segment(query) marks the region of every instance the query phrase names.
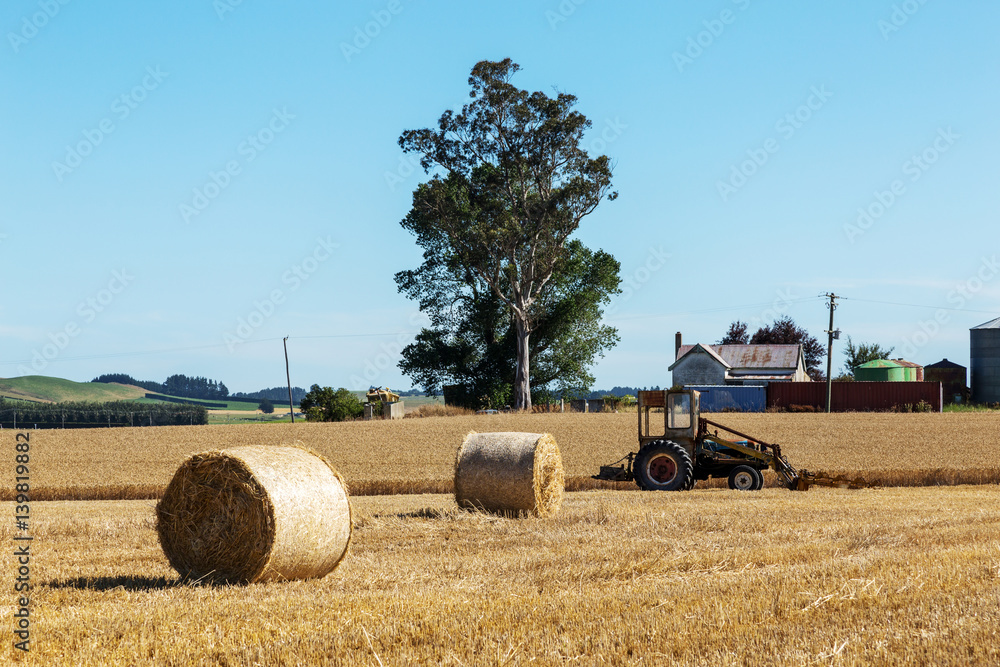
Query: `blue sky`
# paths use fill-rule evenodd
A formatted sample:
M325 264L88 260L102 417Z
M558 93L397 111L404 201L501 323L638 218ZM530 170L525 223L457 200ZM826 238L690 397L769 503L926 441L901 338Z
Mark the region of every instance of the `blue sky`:
M285 383L281 337L289 336L292 383L366 388L370 384L410 387L396 366L399 352L424 321L414 305L396 292L392 274L421 262L414 239L399 226L421 177L395 143L402 130L433 126L441 112L466 101L468 73L477 60L510 57L523 68L513 82L524 89L571 92L593 124L587 147L614 159L618 197L585 219L577 235L588 247L606 249L620 261L626 288L606 314L622 341L595 365L596 386L668 384L675 330L689 342L715 342L735 318L759 325L786 313L825 343L825 292L841 294L835 325L856 341L879 342L924 365L945 358L968 364L968 328L1000 316L1000 268L997 247L1000 49L995 36L1000 7L992 2L763 3L758 0L644 3L586 1L481 3L393 1L342 3L201 1L175 3L8 1L0 9L0 82L6 94L0 106L0 251L6 271L0 309L0 376L51 375L84 381L110 371L158 381L173 373L208 376L242 392ZM835 345L834 366L843 365L842 342Z

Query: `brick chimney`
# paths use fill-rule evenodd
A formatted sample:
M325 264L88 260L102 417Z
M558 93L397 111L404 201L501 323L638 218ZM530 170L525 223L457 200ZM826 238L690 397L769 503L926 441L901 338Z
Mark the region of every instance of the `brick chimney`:
M675 361L679 353L679 350L682 344L682 333L678 331L675 335Z

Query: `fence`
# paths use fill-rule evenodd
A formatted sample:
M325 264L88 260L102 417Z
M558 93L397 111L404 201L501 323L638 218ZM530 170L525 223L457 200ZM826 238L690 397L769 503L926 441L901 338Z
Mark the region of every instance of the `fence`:
M199 425L207 423L207 412L203 409L175 409L181 406L168 406L174 409L142 409L138 410L73 408L61 409L50 404L36 406L0 409L0 429L25 429L126 427L177 425Z
M941 412L942 406L942 386L940 382L832 382L831 387L831 411L837 412L854 411L886 411L903 409L907 406L914 406L922 401L930 405L933 411ZM825 410L826 400L826 382L773 382L767 386L767 408L788 409L792 406L808 406L817 411Z

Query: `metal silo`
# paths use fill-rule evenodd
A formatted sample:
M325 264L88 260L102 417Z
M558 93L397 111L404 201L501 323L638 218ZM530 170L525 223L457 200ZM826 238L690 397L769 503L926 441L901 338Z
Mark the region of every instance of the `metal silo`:
M1000 402L1000 318L998 318L970 329L971 361L970 367L972 400L981 403Z
M917 382L923 381L923 367L916 363L905 360L901 358L892 360L897 364L903 367L904 371L904 381Z

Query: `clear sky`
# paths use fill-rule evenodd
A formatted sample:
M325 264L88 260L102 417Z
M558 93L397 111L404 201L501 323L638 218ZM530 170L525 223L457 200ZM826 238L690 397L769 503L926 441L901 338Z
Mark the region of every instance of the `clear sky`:
M402 130L433 126L441 112L467 100L469 70L478 60L510 57L524 68L513 81L523 89L572 92L593 124L587 147L614 159L618 197L584 220L577 238L618 258L626 289L606 314L622 341L595 365L596 386L668 384L676 330L689 342L716 342L735 318L757 325L787 313L824 343L828 314L821 293L841 295L835 325L855 340L890 345L913 362L969 361L969 328L1000 315L998 235L1000 8L996 2L927 0L809 3L714 0L710 2L615 3L592 0L477 2L374 1L335 3L205 0L170 3L8 0L0 6L0 148L0 254L4 263L0 319L0 376L49 375L84 381L111 371L159 381L174 373L212 377L238 392L285 384L281 338L287 335L293 385L410 387L395 363L423 321L415 305L396 292L393 273L418 266L422 254L400 225L421 177L396 146ZM834 367L843 365L842 340L835 346Z

